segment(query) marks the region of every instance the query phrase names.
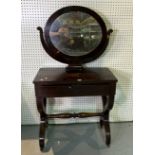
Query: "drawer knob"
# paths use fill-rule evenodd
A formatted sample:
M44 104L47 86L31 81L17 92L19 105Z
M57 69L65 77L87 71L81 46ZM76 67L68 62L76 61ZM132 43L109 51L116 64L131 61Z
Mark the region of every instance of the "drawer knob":
M67 87L70 89L73 87L71 86Z

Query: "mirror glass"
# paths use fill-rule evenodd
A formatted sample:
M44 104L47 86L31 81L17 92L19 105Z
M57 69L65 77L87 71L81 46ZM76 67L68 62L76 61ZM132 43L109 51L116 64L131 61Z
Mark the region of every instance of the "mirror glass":
M52 22L49 33L50 39L55 48L56 48L61 52L64 54L71 56L82 56L87 54L93 51L100 44L102 37L102 31L100 26L96 19L89 14L83 12L77 11L70 11L72 12L62 14Z

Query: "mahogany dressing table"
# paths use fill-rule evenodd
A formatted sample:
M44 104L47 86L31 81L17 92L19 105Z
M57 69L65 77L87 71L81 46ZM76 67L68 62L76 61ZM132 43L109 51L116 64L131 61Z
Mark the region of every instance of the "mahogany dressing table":
M41 151L45 150L44 149L45 143L45 133L48 122L49 119L60 118L72 118L78 117L83 118L87 117L100 116L100 126L104 127L106 135L106 143L109 147L111 138L110 132L109 117L109 112L113 107L114 103L114 99L116 88L117 79L108 68L91 68L83 67L83 64L94 60L102 54L108 44L110 34L112 31L111 29L107 31L106 27L104 22L98 14L91 10L87 8L78 6L68 6L70 7L65 7L55 12L48 20L45 27L44 32L41 27L37 27L40 32L40 36L41 42L46 52L55 59L61 62L69 64L67 68L40 68L33 82L35 87L36 102L38 111L40 115L40 127L39 142ZM46 114L46 104L47 98L52 97L69 97L80 96L95 96L99 94L102 98L103 104L103 108L102 112L94 113L85 112L77 113Z

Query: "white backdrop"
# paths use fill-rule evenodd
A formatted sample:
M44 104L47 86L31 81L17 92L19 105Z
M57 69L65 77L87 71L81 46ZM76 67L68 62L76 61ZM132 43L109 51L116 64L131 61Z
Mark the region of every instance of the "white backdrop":
M44 51L40 42L39 33L36 29L37 25L38 26L44 27L47 20L50 15L58 9L65 6L74 5L79 5L87 7L92 9L96 11L105 21L107 28L112 28L114 31L110 38L110 42L107 49L102 56L98 59L94 61L87 64L87 66L92 67L109 67L114 74L118 78L117 89L115 99L115 105L112 111L111 110L110 120L114 122L121 121L132 121L132 104L133 106L132 97L132 0L45 0L22 0L22 24L21 22L22 30L22 97L22 124L39 124L39 115L36 108L34 89L32 82L39 68L44 67L65 67L66 65L56 61L47 55L45 51ZM48 102L56 102L56 104L48 104L48 113L67 112L74 112L89 111L93 112L100 111L102 107L101 102L102 104L101 98L97 96L98 97L83 97L69 98L71 97L50 99L49 98ZM91 122L98 121L98 118L88 118L86 119L67 119L65 120L57 119L51 122L53 123L62 123L85 122Z

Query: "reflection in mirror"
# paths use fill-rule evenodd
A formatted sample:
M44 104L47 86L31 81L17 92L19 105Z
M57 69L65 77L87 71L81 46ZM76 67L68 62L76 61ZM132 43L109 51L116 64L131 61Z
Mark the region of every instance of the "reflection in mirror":
M58 50L64 54L71 56L82 56L87 54L91 52L100 44L102 37L102 31L100 26L96 19L90 15L86 13L77 11L73 11L71 12L62 14L53 22L50 28L50 32L49 33L51 42Z

